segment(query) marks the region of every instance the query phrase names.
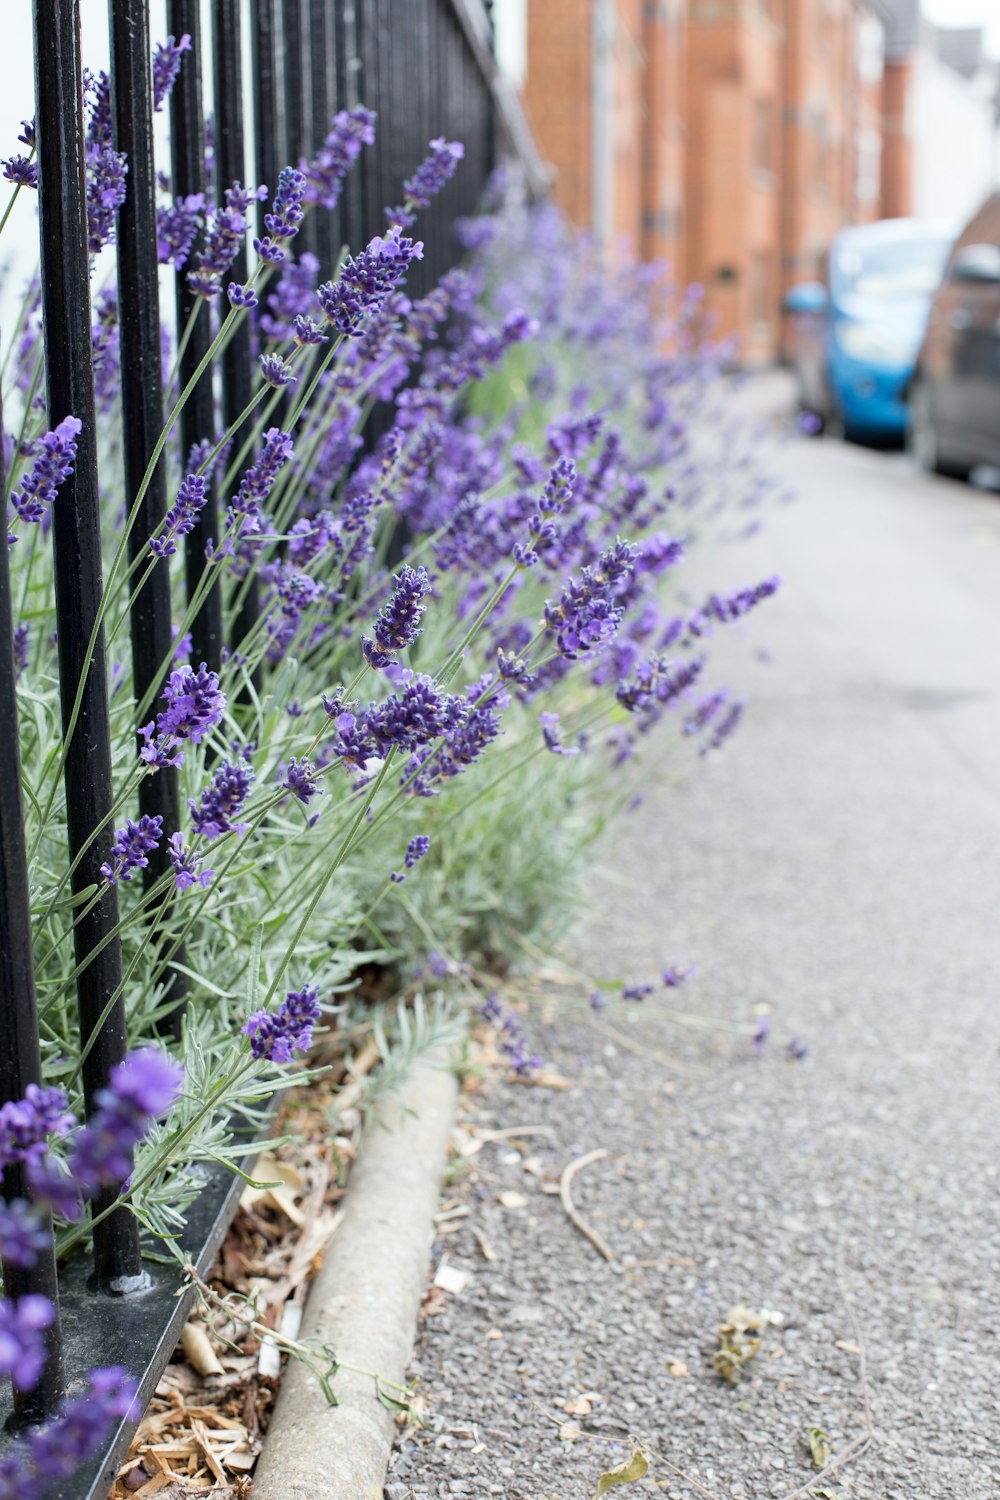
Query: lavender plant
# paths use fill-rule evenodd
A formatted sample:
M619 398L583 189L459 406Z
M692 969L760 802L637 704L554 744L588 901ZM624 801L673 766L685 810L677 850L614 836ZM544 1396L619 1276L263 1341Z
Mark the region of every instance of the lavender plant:
M420 213L462 161L460 143L434 140L380 234L331 268L294 249L304 215L330 211L377 122L361 107L338 114L316 158L282 170L244 286L227 279L249 235L250 205L269 191L233 183L213 210L204 194L165 198L159 214L159 259L185 275L199 298L187 328L175 330L163 360L171 410L140 492L124 496L117 477L119 356L114 295L95 285L95 384L102 425L105 592L101 615L111 666L115 788L113 854L101 875L119 889L124 998L132 1044L151 1043L171 1007L174 976L184 973L190 998L178 1052L186 1084L166 1124L133 1117L135 1166L121 1200L167 1245L199 1187L198 1162L232 1162L246 1147L230 1134L233 1105L253 1117L371 958L412 964L434 947L504 955L513 929L527 936L564 917L585 850L611 809L633 796L621 770L657 732L679 755L722 744L742 710L711 678L710 638L773 593L776 579L682 605L673 584L692 548L708 545L721 502L754 514L772 488L719 416L719 373L731 351L707 336L696 293L668 293L659 274L638 265L609 272L548 206L528 211L509 197L463 228L469 259L419 300L406 294L407 273L421 256ZM73 944L62 783L64 749L55 658L50 514L73 463L80 422L70 412L48 433L40 407L36 284L4 358L4 445L37 974L45 1081L79 1113L79 1064L95 1038L75 1035ZM225 288L224 314L213 323L211 360L220 359L241 319L250 321L256 353L254 398L238 421L189 453L176 450L175 419L191 393L173 389L178 354L197 318L213 318ZM159 695L135 693L126 643L129 605L155 568L170 573L176 632ZM110 148L105 77L89 80L88 178L92 249L112 239L128 168ZM219 671L191 658L190 628L209 589L221 587L228 649ZM154 465L164 461L171 504L145 555L129 562L127 542ZM213 487L223 515L200 582L184 600L181 552ZM183 790L181 827L136 814L140 781L176 768ZM64 1251L88 1234L51 1162L35 1183L56 1211ZM98 1161L76 1146L69 1165L84 1183L128 1178L125 1154ZM159 50L153 75L159 108L190 46L185 36ZM0 1214L0 1236L31 1251L30 1209ZM34 186L30 157L6 163L14 200ZM166 872L151 884L135 878L157 849L168 852ZM244 607L252 579L260 585L262 611L248 627ZM366 421L377 403L383 436L366 443Z

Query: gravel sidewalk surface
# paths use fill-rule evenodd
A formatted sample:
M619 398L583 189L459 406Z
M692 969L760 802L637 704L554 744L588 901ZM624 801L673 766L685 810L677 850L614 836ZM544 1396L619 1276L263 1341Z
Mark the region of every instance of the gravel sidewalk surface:
M802 442L787 457L804 498L726 562L734 584L777 570L791 581L740 639L723 645L752 701L746 723L722 757L650 778L643 808L622 828L595 878L572 960L597 975L644 980L674 961L699 965L687 988L595 1015L551 1004L527 1019L534 1047L573 1082L565 1093L495 1081L468 1101L465 1129L513 1132L484 1145L446 1197L471 1211L437 1245L451 1267L472 1273L463 1292L435 1294L418 1343L418 1364L434 1427L401 1437L386 1487L388 1500L451 1496L589 1500L601 1472L626 1458L632 1433L650 1450L650 1477L615 1494L750 1500L805 1494L871 1500L995 1500L1000 1493L997 1332L1000 1280L998 991L1000 987L1000 501L914 475L900 458ZM736 1388L711 1369L718 1328L734 1303L776 1314ZM608 1153L574 1177L575 1205L613 1251L610 1265L570 1222L554 1189L570 1160L603 1147ZM821 1428L842 1465L817 1475L808 1448L809 1429ZM767 1006L773 1030L761 1057L748 1036L756 1006ZM786 1061L783 1045L793 1033L809 1045L805 1061ZM720 1026L702 1030L670 1017L670 1004Z

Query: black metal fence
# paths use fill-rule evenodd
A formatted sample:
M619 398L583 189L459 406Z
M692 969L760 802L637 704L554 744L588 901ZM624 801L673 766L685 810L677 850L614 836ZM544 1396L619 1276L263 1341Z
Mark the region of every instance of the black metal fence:
M170 101L171 191L175 197L204 189L205 117L213 117L216 182L266 182L273 191L279 168L315 151L337 110L362 102L378 113L377 145L363 156L335 213L313 216L303 236L329 275L340 244L362 245L384 226L384 212L437 134L465 143L463 167L427 212L420 229L428 250L412 278L412 291L424 293L457 256L452 221L472 210L499 155L518 155L536 188L545 181L522 120L493 65L489 12L475 0L211 0L211 35L202 33L200 0L168 0L168 31L193 38ZM54 510L53 537L61 703L67 743L65 787L73 894L99 886L101 899L82 904L74 930L80 1032L98 1036L82 1067L87 1109L127 1047L124 1003L118 999L122 971L115 887L101 880L100 865L111 856L112 775L104 638L97 624L103 590L85 187L85 133L79 0L34 0L36 118L46 401L50 428L71 412L82 420L76 467ZM45 1374L35 1391L15 1397L12 1427L49 1413L86 1368L126 1363L148 1401L188 1312L172 1271L144 1264L133 1216L119 1208L94 1227L92 1257L77 1254L61 1269L51 1254L29 1270L3 1264L5 1295L39 1292L59 1302ZM148 0L109 0L113 145L128 156L127 196L118 218L117 248L125 492L137 496L164 422L161 358ZM0 1104L41 1079L18 743L8 550L0 546ZM175 439L183 450L226 429L249 402L251 361L245 333L232 340L217 372L206 371L183 410ZM170 654L171 602L167 569L152 569L130 612L135 700L158 688L155 673ZM200 1271L208 1270L235 1204L234 1179L222 1173L208 1183L189 1218L184 1246ZM131 1431L124 1423L108 1449L55 1493L72 1500L105 1495ZM225 645L220 598L210 590L193 623L193 659L217 668ZM148 484L129 543L132 558L144 552L167 507L162 461ZM141 781L138 810L177 829L179 793L174 770ZM189 599L203 575L206 540L218 534L217 508L210 500L187 541L186 586ZM209 345L209 323L201 317L181 359L181 385L192 378ZM188 320L190 291L177 274L176 326ZM4 1173L3 1196L27 1196L19 1168ZM165 852L153 856L144 876L152 885L164 872ZM184 1004L183 973L172 979L175 1024ZM249 589L240 633L252 623L257 601ZM243 44L248 26L252 78L242 77Z

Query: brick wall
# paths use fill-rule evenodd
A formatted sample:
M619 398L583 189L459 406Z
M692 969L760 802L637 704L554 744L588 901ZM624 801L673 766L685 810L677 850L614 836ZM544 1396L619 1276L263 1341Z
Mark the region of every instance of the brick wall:
M738 334L745 363L770 361L781 351L781 295L792 283L821 276L829 241L845 225L908 212L912 172L905 123L911 64L882 64L882 24L875 0L604 0L610 22L611 182L607 221L611 238L650 259L667 259L679 281L702 283L720 334ZM595 214L593 129L595 0L528 0L528 62L525 103L544 156L557 170L555 195L573 222L592 228Z

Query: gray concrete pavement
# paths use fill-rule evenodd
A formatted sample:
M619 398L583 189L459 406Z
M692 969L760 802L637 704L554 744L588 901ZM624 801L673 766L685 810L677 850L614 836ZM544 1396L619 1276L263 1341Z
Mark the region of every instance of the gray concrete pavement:
M716 671L752 698L746 721L726 753L708 765L670 764L650 778L643 811L620 828L591 884L589 914L573 945L575 960L599 975L644 978L671 961L697 962L699 973L676 1003L723 1027L747 1022L756 1004L771 1007L772 1039L759 1059L741 1033L684 1026L663 1013L666 997L597 1019L554 1009L535 1023L535 1041L575 1083L567 1095L506 1085L479 1107L487 1124L550 1126L552 1133L485 1146L465 1191L470 1226L447 1238L449 1259L474 1273L470 1287L425 1324L419 1359L438 1430L399 1449L387 1494L584 1498L631 1431L652 1450L651 1477L627 1493L754 1500L812 1492L870 1500L994 1500L1000 1491L997 1329L1000 1288L1000 498L916 474L903 456L794 439L781 461L802 495L748 544L729 550L704 579L714 587L780 571L787 583L746 630L717 640ZM738 1390L724 1385L709 1367L718 1325L734 1302L779 1313ZM545 1188L573 1156L602 1146L611 1152L573 1184L580 1208L615 1251L614 1265L601 1260ZM848 1461L827 1477L811 1470L806 1436L819 1426ZM599 1393L573 1435L564 1406L582 1391ZM809 1044L804 1063L785 1062L780 1043L793 1032ZM503 1207L498 1192L520 1192L525 1207Z

